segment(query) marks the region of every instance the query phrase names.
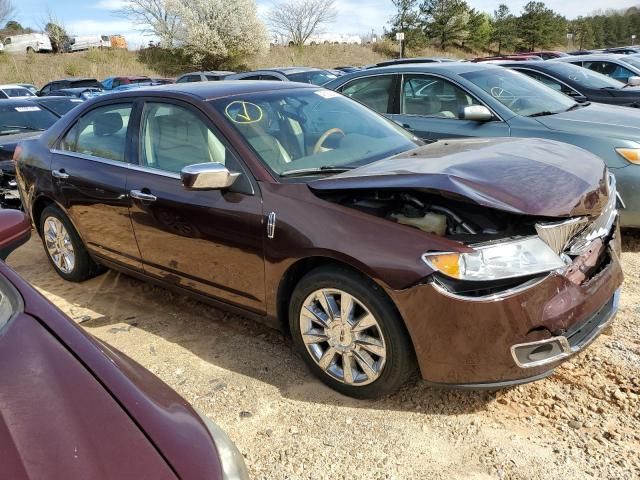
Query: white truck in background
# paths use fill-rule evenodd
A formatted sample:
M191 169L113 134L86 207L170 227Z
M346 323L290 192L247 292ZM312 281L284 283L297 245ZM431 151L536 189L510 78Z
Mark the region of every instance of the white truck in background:
M72 37L70 47L71 51L78 51L87 50L93 48L111 48L111 41L110 36L106 35L83 35Z
M5 53L18 54L23 54L31 52L37 53L44 52L52 52L52 46L49 38L46 34L40 33L28 33L30 34L13 35L5 37L3 41L4 49Z

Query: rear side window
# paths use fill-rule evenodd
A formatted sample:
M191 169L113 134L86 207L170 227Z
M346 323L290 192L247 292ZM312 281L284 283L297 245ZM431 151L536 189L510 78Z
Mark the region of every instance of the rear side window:
M381 113L391 113L391 107L393 99L393 75L382 75L380 76L366 77L355 80L349 83L339 91L344 95L358 101L375 110Z
M117 104L97 108L82 116L66 135L61 144L61 150L78 153L116 161L124 162L127 139L127 130L130 116L133 108L131 104Z

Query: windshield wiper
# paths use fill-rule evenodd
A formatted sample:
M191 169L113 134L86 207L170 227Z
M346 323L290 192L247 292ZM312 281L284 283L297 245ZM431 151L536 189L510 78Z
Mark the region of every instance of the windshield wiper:
M284 172L279 175L280 177L299 176L318 174L329 173L340 173L351 170L356 167L340 166L323 166L319 167L309 168L304 169L292 170Z
M553 115L558 113L559 112L543 111L541 112L534 113L532 114L526 116L528 117L536 117Z
M576 103L573 105L567 108L565 111L566 112L572 111L582 107L585 107L591 104L591 102L587 102L589 101L582 103Z

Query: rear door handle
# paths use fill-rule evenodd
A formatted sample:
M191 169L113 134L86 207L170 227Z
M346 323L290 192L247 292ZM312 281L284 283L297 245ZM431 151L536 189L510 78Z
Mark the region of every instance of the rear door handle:
M151 194L142 192L143 191L137 190L131 190L129 193L130 197L136 199L143 201L150 202L156 201L157 197Z
M70 175L67 173L66 173L64 169L61 169L57 170L52 170L52 175L54 178L63 179L68 179Z

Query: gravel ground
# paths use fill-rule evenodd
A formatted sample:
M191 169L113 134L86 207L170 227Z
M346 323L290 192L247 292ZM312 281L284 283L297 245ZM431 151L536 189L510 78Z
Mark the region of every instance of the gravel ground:
M640 233L625 235L623 259L626 276L619 315L613 325L588 350L556 371L555 375L539 382L497 392L452 391L431 388L416 378L396 395L380 401L356 401L339 395L318 382L292 352L290 341L276 331L114 272L110 272L80 285L61 281L48 264L38 238L33 239L9 258L9 264L92 334L122 350L165 381L228 432L246 458L253 479L489 479L573 479L596 478L625 479L640 478L640 307L637 302L640 291Z

